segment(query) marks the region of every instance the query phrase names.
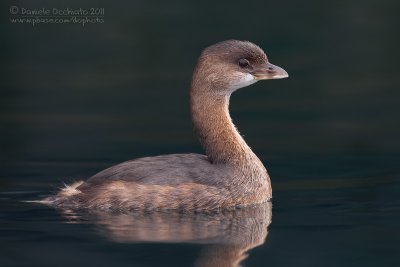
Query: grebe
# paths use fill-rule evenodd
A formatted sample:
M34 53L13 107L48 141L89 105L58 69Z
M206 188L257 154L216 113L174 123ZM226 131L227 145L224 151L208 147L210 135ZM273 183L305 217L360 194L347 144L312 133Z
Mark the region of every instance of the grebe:
M140 158L121 163L99 172L87 180L68 185L57 194L40 201L58 208L81 209L118 210L122 211L135 210L159 210L172 209L184 211L206 211L220 209L231 209L268 201L273 195L269 176L263 164L246 143L233 124L228 109L230 96L235 90L252 84L260 80L285 78L289 76L286 71L269 63L266 55L260 47L248 41L227 40L208 47L201 54L193 73L190 91L190 107L194 130L207 155L193 154L174 154Z

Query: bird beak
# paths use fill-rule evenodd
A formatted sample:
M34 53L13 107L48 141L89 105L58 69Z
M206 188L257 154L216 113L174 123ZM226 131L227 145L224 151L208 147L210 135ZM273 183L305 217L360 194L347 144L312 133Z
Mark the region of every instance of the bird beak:
M250 72L253 76L255 80L280 79L288 77L288 73L283 69L268 62L266 65L261 67L257 68Z

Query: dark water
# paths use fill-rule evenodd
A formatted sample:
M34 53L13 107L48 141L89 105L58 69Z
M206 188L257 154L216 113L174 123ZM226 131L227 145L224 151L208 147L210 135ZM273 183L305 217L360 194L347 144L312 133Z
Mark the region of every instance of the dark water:
M400 6L398 1L338 1L324 2L316 1L189 2L173 1L2 1L1 8L0 136L0 266L233 266L240 261L243 266L399 266L400 262L400 107L399 49L400 45L398 13ZM291 79L261 82L233 94L231 108L235 122L250 145L263 161L270 172L274 191L273 208L266 206L231 213L192 216L175 214L89 214L60 211L21 201L35 199L53 193L63 183L85 178L110 165L140 156L185 152L203 152L192 133L188 111L187 94L192 68L201 49L215 42L231 38L251 40L265 49L271 62L285 68ZM30 8L81 8L100 7L105 9L104 23L82 26L75 24L51 24L33 25L10 23L10 6Z

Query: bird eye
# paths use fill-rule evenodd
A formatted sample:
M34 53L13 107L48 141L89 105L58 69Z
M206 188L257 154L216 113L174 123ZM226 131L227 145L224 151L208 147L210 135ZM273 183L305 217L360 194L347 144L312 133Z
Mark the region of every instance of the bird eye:
M244 68L245 67L249 66L250 64L248 60L244 58L243 58L239 60L239 63L240 67Z

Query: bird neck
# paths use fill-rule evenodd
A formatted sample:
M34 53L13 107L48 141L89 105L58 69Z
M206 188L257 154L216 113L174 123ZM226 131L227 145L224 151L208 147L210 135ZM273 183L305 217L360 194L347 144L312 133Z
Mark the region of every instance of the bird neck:
M233 123L229 114L229 104L230 94L219 94L216 92L221 92L214 83L204 82L204 79L197 79L195 74L192 84L190 94L190 103L192 120L195 132L209 159L212 164L227 165L231 166L232 170L236 170L238 175L232 175L231 185L246 185L250 191L257 192L256 197L262 195L262 199L269 199L272 195L271 185L269 176L265 168L259 158L255 155L239 133Z
M192 88L190 97L191 99L191 112L194 129L207 155L212 163L232 163L235 165L247 162L253 158L256 157L239 133L233 123L229 114L229 101L230 95L218 95L212 92L212 90L196 90L196 88Z

